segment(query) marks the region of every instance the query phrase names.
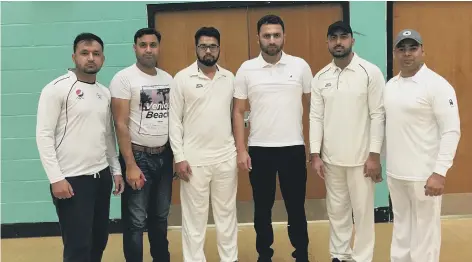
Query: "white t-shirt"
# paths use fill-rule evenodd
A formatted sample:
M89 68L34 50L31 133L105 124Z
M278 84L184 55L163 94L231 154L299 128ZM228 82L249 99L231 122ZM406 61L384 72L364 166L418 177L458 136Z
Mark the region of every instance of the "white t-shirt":
M226 161L236 156L236 149L234 139L232 132L231 115L232 98L234 90L234 76L230 71L218 66L218 70L212 80L206 76L200 71L196 62L177 73L175 77L175 86L172 87L171 92L170 117L169 121L170 127L170 140L176 163L186 160L193 166L214 164Z
M143 72L134 64L116 73L110 84L111 97L130 100L130 119L129 126L131 142L138 145L149 147L156 147L165 145L167 143L169 130L168 125L169 92L173 79L168 73L160 69L156 68L157 73L154 77Z
M310 153L321 153L322 160L329 164L341 166L363 166L370 152L380 153L384 138L385 112L383 104L383 93L385 85L385 80L380 68L355 54L350 63L343 71L333 61L318 72L313 79L310 108Z
M310 83L313 76L310 67L306 61L301 58L282 53L281 59L274 65L266 62L261 55L256 58L247 61L243 63L237 72L235 78L235 88L234 97L238 99L248 99L250 106L249 123L250 121L250 132L248 140L248 146L275 147L280 147L298 145L304 145L302 114L303 116L302 93L310 93Z
M97 82L91 84L79 81L73 71L68 72L52 81L43 88L39 99L37 116L36 137L40 159L51 184L69 177L95 174L110 165L112 175L121 175L121 169L118 160L118 156L110 106L111 98L109 90Z
M442 77L424 65L413 77L403 78L398 75L389 80L386 86L384 94L384 102L386 113L386 174L394 178L411 181L426 181L434 173L444 176L452 165L460 138L460 121L456 96L454 88Z

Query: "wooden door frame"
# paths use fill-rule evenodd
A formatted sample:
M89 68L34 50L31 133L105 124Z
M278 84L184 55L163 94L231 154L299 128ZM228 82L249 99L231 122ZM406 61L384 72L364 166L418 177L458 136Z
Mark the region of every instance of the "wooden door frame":
M393 23L394 25L393 16L393 11L394 1L387 1L386 6L386 16L387 14L386 23L386 32L387 46L386 44L387 52L387 81L390 80L393 76L393 44L394 38L393 33Z
M326 1L295 1L273 2L237 1L221 2L214 1L210 2L198 2L176 3L151 4L147 4L148 28L155 28L155 15L160 12L186 11L199 10L227 9L236 8L256 8L279 7L313 5L336 4L340 4L342 11L343 22L344 21L350 25L350 18L349 1L334 1L330 2Z
M393 76L393 43L394 39L393 32L393 8L394 2L392 1L387 1L386 6L386 36L387 42L386 46L387 50L387 59L386 63L387 69L387 81L391 79ZM389 201L388 212L389 221L393 223L393 214L392 203L390 194L389 192L388 197Z

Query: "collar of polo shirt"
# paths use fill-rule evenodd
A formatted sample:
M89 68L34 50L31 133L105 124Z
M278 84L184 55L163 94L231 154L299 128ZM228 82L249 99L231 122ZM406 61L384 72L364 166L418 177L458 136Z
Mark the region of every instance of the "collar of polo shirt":
M353 57L351 61L345 69L347 69L355 72L356 67L359 63L358 62L358 56L354 51L353 53ZM339 70L339 71L343 71L335 64L334 59L333 59L331 63L330 71L332 69L334 69L335 72Z
M198 65L198 61L196 61L191 65L192 69L190 72L190 76L193 77L197 77L195 76L207 78L201 71ZM225 76L226 78L226 76L219 68L221 67L217 64L216 63L217 72L216 70L215 77Z
M416 83L420 83L422 76L424 73L428 68L424 62L423 64L418 72L413 76L410 79ZM397 81L399 80L401 76L401 72L399 72L393 79L393 81Z
M275 64L271 64L265 61L263 57L262 58L262 53L261 51L258 57L258 60L261 67L262 68L273 66L280 64L285 65L288 63L287 55L282 51L280 52L282 52L280 60Z

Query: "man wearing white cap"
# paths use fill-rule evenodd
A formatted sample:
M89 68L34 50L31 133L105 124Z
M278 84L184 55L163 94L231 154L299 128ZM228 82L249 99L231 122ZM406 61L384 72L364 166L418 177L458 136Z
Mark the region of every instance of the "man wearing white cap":
M440 257L441 233L441 224L440 217L442 196L448 169L452 166L460 136L460 121L456 96L454 88L442 77L427 67L424 63L424 51L422 38L419 33L413 30L408 29L400 32L397 36L394 43L394 56L400 68L400 73L387 82L384 94L384 104L386 112L386 147L388 184L391 196L394 216L394 223L391 247L391 262L438 262Z

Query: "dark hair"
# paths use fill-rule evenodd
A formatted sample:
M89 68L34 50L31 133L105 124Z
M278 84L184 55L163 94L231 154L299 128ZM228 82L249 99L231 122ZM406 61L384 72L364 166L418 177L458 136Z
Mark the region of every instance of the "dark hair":
M104 45L102 39L96 35L91 33L82 33L78 35L77 35L74 41L73 48L74 54L76 51L76 49L79 42L84 41L97 41L101 46L103 51L104 49Z
M275 15L266 15L259 20L257 24L257 32L259 35L262 25L268 24L272 24L277 25L277 24L281 25L283 33L284 31L284 23L282 19L279 16Z
M216 28L212 27L202 27L196 32L195 37L195 45L198 45L198 40L199 42L200 37L205 36L209 37L213 37L217 39L219 45L220 43L220 34L218 30Z
M161 42L161 37L162 39L160 32L159 32L153 28L142 28L137 31L134 36L134 41L135 45L137 43L137 39L140 38L145 35L154 35L156 36L159 43Z

